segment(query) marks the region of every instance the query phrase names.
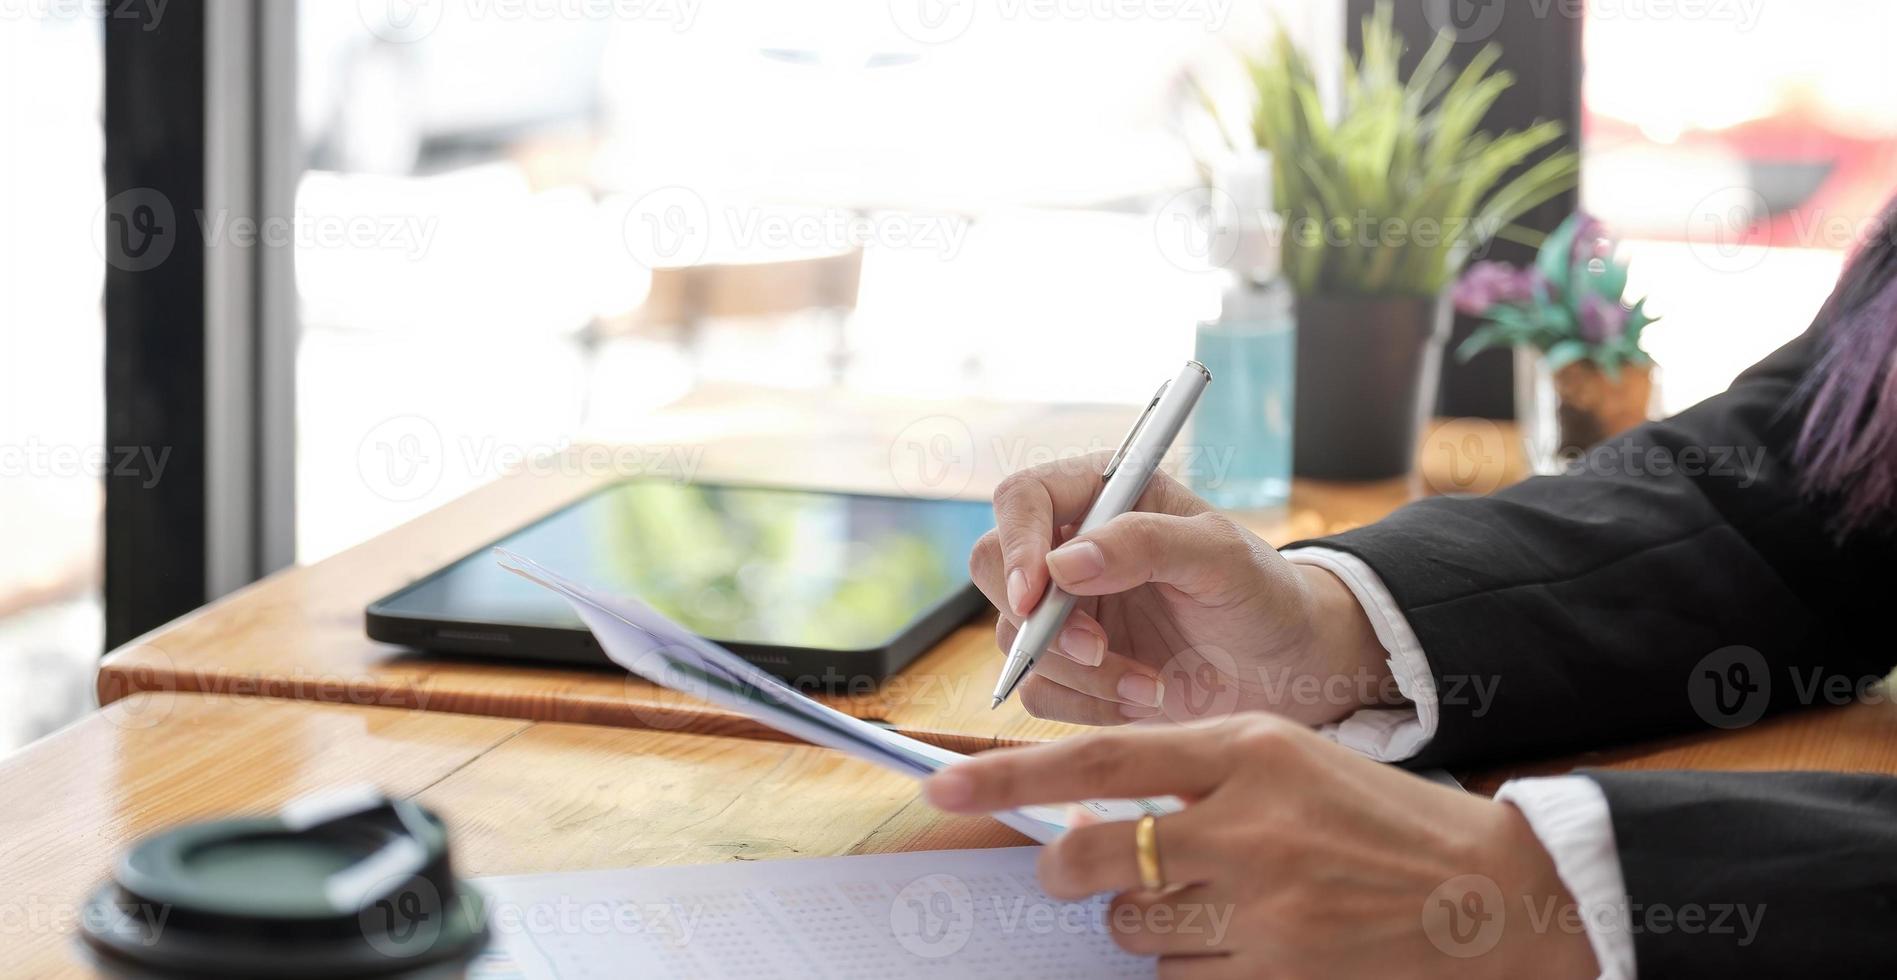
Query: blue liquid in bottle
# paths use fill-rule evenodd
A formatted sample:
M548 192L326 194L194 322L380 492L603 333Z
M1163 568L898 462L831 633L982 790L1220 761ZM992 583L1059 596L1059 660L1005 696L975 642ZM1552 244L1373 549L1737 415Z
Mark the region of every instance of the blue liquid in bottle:
M1262 282L1242 282L1226 292L1219 320L1202 323L1197 331L1197 358L1213 376L1195 412L1191 457L1185 461L1189 486L1219 509L1255 509L1284 505L1290 497L1296 322L1290 290L1281 279Z

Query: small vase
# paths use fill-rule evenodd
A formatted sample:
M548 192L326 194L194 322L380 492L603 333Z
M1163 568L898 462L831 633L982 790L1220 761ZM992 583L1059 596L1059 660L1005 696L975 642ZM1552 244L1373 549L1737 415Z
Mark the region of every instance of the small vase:
M1651 365L1624 365L1616 377L1610 377L1591 361L1573 362L1551 373L1539 352L1519 347L1516 352L1516 392L1517 418L1530 462L1537 473L1555 473L1595 446L1648 420L1653 400L1653 370Z

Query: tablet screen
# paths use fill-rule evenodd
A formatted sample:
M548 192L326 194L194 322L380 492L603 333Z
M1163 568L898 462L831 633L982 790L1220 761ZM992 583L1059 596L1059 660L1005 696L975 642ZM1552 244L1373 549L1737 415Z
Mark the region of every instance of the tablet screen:
M637 480L611 486L497 543L601 591L636 596L709 640L831 650L862 650L884 646L912 622L967 587L967 560L974 543L994 522L987 502L922 500L783 489L692 485L660 480ZM378 605L378 614L452 622L585 629L567 605L554 594L500 568L485 548Z

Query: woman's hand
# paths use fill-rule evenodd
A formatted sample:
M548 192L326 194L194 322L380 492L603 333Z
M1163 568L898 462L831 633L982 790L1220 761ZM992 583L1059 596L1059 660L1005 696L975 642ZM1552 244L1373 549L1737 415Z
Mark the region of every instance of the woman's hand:
M1141 891L1133 822L1097 823L1070 830L1040 854L1038 877L1049 896L1069 901L1104 892L1117 892L1105 920L1119 946L1140 955L1159 955L1161 977L1322 976L1595 977L1595 960L1574 904L1546 852L1514 807L1450 789L1365 759L1281 718L1255 715L1205 726L1137 729L1072 738L1039 746L987 752L936 774L924 783L926 798L943 809L966 814L1087 799L1177 795L1192 802L1181 812L1158 817L1156 828L1163 892Z
M1256 536L1225 517L1164 474L1155 474L1134 510L1082 537L1071 535L1097 492L1108 453L1056 461L1014 474L1002 482L993 496L998 528L980 539L969 561L973 580L1000 612L996 641L1004 651L1051 581L1081 599L1055 645L1056 656L1043 656L1018 691L1024 707L1037 717L1107 726L1162 715L1179 721L1265 708L1311 725L1337 720L1365 706L1399 702L1381 648L1360 606L1340 580L1318 568L1292 565Z

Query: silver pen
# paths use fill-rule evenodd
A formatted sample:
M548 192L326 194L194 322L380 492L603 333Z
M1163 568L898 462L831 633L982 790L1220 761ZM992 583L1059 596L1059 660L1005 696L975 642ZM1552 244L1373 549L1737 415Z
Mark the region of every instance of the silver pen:
M1078 527L1077 534L1084 534L1131 510L1185 424L1212 375L1198 361L1189 361L1176 378L1162 385L1102 472L1103 487ZM1025 619L1014 641L993 694L991 710L1006 701L1062 629L1077 599L1050 583L1038 604Z

